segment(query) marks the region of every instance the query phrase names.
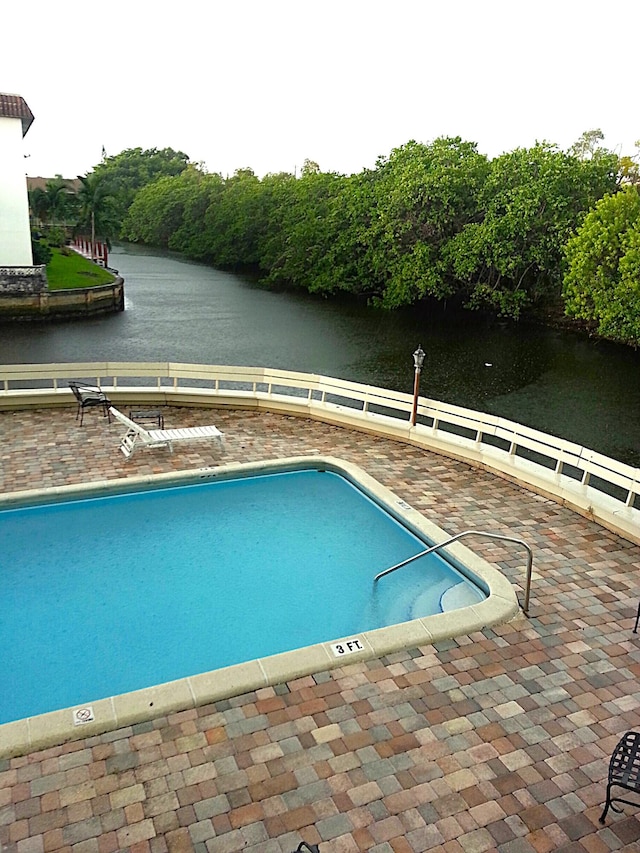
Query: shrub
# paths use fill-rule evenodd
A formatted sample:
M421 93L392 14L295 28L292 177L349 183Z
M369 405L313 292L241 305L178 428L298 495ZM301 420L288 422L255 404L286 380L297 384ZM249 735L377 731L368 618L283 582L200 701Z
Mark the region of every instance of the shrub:
M49 263L52 257L52 252L49 246L45 243L36 239L32 239L32 253L34 265L45 265Z
M57 247L61 247L65 245L66 241L66 233L65 229L59 226L52 226L47 230L46 239L50 246Z

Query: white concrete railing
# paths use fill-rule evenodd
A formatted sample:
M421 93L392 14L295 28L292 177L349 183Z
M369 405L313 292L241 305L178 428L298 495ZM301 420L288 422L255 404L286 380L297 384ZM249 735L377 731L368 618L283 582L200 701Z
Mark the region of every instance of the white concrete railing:
M498 417L420 397L416 427L410 424L413 396L339 379L275 369L193 364L96 362L88 363L0 366L0 410L72 404L73 400L66 381L74 379L101 385L115 403L263 409L302 416L365 431L413 444L491 471L576 510L630 540L640 543L640 470L564 440Z

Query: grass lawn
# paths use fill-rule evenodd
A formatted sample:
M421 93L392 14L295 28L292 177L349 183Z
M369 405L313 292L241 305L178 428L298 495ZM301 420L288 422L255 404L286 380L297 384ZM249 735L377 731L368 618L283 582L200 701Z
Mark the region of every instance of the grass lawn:
M77 288L84 288L97 285L109 284L115 280L114 275L107 270L91 262L75 252L69 250L69 254L65 254L59 249L54 249L52 258L46 268L49 291Z

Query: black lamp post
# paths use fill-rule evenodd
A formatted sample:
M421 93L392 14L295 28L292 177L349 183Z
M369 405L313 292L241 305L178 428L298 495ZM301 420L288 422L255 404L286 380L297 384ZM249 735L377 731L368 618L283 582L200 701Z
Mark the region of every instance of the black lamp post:
M416 422L419 388L420 376L426 353L422 349L420 344L413 354L415 372L414 379L414 389L413 406L411 420L411 426L415 426Z

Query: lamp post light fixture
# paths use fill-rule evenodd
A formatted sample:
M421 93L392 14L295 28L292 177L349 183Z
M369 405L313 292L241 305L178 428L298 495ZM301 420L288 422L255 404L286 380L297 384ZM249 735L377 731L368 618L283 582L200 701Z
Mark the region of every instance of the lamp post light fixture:
M411 426L415 426L416 422L418 399L420 376L426 353L422 349L420 344L413 354L415 372L414 377L414 389L413 404L411 420Z

